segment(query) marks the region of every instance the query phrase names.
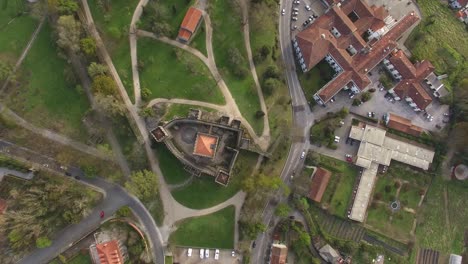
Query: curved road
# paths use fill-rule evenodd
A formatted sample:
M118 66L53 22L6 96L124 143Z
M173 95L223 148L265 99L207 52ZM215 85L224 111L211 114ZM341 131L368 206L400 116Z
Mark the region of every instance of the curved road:
M293 112L293 140L288 157L282 172L281 177L284 182L289 185L289 179L295 169L302 166L304 161L299 158L303 150L307 150L309 143L309 127L313 124L314 118L300 84L296 71L294 54L293 53L290 31L290 23L292 0L281 0L279 11L284 8L287 13L283 16L279 16L279 31L280 47L284 65L287 83L290 93ZM258 236L256 240L256 247L252 251L252 263L264 263L263 258L270 241L269 232L267 231ZM274 212L275 206L273 206L270 200L264 209L262 217L264 224L269 227L270 223L274 220ZM277 197L275 194L273 197Z

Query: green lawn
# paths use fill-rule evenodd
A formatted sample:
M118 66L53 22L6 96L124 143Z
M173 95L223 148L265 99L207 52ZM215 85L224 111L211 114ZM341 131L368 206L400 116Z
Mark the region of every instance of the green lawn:
M201 178L197 178L188 186L178 189L172 191L172 194L178 202L190 208L201 209L211 207L225 201L237 193L240 189L243 178L250 176L253 169L257 161L257 154L249 152L241 151L239 155L232 173L230 181L227 187L224 187L216 183L214 177L210 176L202 176Z
M65 76L65 72L72 72L71 67L63 59L58 57L55 44L51 37L53 31L47 23L42 29L20 68L18 87L10 88L10 94L8 100L8 105L16 112L27 120L38 126L45 127L76 138L84 140L88 134L82 124L82 119L85 113L89 108L89 104L84 94L78 92L74 84L66 80Z
M423 187L428 185L431 179L431 175L422 171L414 169L409 166L405 164L400 163L396 161L392 161L392 165L388 167L388 170L384 177L390 177L394 179L399 179L408 181L411 185Z
M206 42L206 38L205 25L203 21L202 21L196 34L192 39L190 43L190 45L198 50L206 56L207 56Z
M371 226L374 230L394 239L398 241L407 241L410 237L410 232L412 228L415 215L401 210L392 214L388 204L377 204L373 203L368 209L368 214L366 224ZM390 222L390 217L393 219Z
M416 244L418 247L431 248L439 251L445 254L451 254L449 253L459 254L463 253L464 235L468 213L468 202L466 198L468 187L468 182L453 181L449 182L442 180L441 176L437 176L429 189L426 197L421 208L420 214L418 218L418 224L416 230ZM448 228L445 221L444 196L444 187L447 190L448 204L447 210L449 215L450 227Z
M173 264L173 256L165 256L165 262L163 263L168 264Z
M208 108L197 106L181 104L170 104L166 109L166 111L163 117L164 120L171 120L175 118L178 118L187 117L188 113L189 113L190 109L198 109L202 111L202 117L204 113L210 112L214 112L215 110Z
M190 178L190 174L184 170L182 165L178 159L170 152L164 144L160 143L156 145L158 155L158 159L160 163L160 167L164 177L165 181L169 184L176 184L181 183Z
M170 240L176 245L183 246L188 246L212 248L230 249L234 247L234 234L235 206L230 206L226 208L209 215L183 220L182 222L177 224L178 228L175 232L171 234Z
M22 1L5 1L0 2L0 59L10 61L11 63L15 63L15 61L19 56L29 40L37 24L36 20L27 14L20 12L26 11L26 2Z
M412 208L416 210L420 201L421 197L420 193L421 189L420 188L416 186L408 185L408 187L405 187L405 183L401 189L399 194L399 198L398 198L404 206Z
M139 60L143 62L144 66L140 73L140 79L143 87L149 88L152 92L151 98L180 98L203 101L219 104L224 104L224 99L216 83L207 67L196 57L185 51L151 39L143 38L138 40L138 51Z
M316 66L305 73L298 67L298 75L300 83L305 95L308 100L312 100L312 96L321 88L329 82L332 78L333 73L333 69L324 61L319 62Z
M352 195L353 187L355 183L356 177L358 175L357 168L353 165L349 163L325 156L321 155L321 159L320 166L321 166L332 171L332 180L339 180L335 184L336 187L331 186L330 190L327 189L324 195L331 195L331 200L329 204L329 209L330 213L334 214L343 218L346 218L348 205Z
M133 83L132 79L131 62L128 34L129 27L133 13L139 1L137 0L118 0L108 1L110 4L108 8L103 8L99 7L98 0L88 0L93 18L99 30L118 73L122 81L131 100L134 100Z
M388 204L389 204L395 200L397 188L395 187L395 183L393 179L389 177L381 176L382 177L377 177L377 181L375 187L374 195L374 199L376 199L382 201Z
M456 18L454 14L449 8L446 3L435 0L426 0L424 1L418 1L418 6L422 12L423 18L420 24L412 33L406 44L409 48L414 56L414 60L421 60L425 59L430 60L436 68L438 74L449 73L448 82L453 82L458 78L458 74L468 67L466 61L468 57L468 34L463 23Z
M67 261L67 263L72 264L92 264L92 262L91 258L89 254L81 254L81 253L79 254L71 259L72 260Z
M216 63L238 106L242 114L252 126L258 135L263 131L263 124L262 120L255 117L256 111L260 110L260 105L254 81L250 73L248 63L242 28L242 17L240 8L236 1L214 0L209 2L209 12L213 25L213 46ZM230 51L237 48L242 58L239 63L239 67L247 72L246 77L242 79L234 75L235 66L231 61ZM229 10L229 15L225 15L227 10Z

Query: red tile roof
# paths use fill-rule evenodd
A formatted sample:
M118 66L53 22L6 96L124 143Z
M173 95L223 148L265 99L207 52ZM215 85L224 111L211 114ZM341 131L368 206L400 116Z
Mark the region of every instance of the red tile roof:
M288 250L286 246L284 245L279 245L273 244L272 249L270 264L285 264L286 262Z
M389 113L389 119L387 125L387 127L406 133L415 136L420 136L423 130L421 127L413 125L410 120L392 113Z
M0 199L0 214L2 214L6 211L7 207L7 203L6 200Z
M96 245L97 252L99 257L100 264L123 264L124 262L123 256L121 254L119 247L118 241L117 240L113 240L111 241L99 244Z
M218 137L202 133L198 133L197 136L195 143L194 148L193 154L201 156L213 158L215 155L218 141Z
M325 169L318 167L317 170L314 175L312 180L308 197L312 200L318 202L320 202L325 191L327 187L331 176L331 172Z
M402 79L397 85L394 90L400 98L411 97L414 102L419 108L424 110L432 101L432 98L426 90L420 84L429 74L433 72L434 67L429 61L425 61L419 62L414 65L410 62L406 55L400 50L393 53L389 60L395 67L402 77Z
M192 35L195 31L200 21L202 16L202 12L198 9L193 7L190 7L185 16L183 20L179 31L178 38L183 40L188 41Z
M382 21L389 15L383 7L369 6L362 0L349 0L347 1L341 1L341 8L337 5L333 5L330 11L321 16L308 28L296 35L296 39L304 59L304 62L308 69L312 68L318 63L328 54L332 56L338 64L342 67L343 71L339 76L332 80L317 93L322 100L326 102L346 85L353 81L359 89L363 90L370 82L366 75L371 70L395 49L398 46L396 42L401 35L420 19L412 12L404 17L379 40L374 43L370 47L361 36L367 29L371 28L376 31L381 28L386 24ZM346 49L351 44L358 52L353 56L349 55ZM330 31L333 27L337 28L341 35L337 40ZM353 11L360 17L353 23L348 16ZM359 52L367 45L367 52ZM330 4L337 1L329 0Z

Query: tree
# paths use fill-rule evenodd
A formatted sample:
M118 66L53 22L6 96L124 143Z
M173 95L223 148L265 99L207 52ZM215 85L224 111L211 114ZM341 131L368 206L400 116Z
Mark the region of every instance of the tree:
M136 196L143 201L148 201L154 198L158 191L158 181L157 177L153 172L146 170L134 172L130 175L130 180L125 183L125 187L128 191Z
M125 114L126 109L124 105L112 95L104 95L99 93L95 95L95 99L98 109L103 112L110 118L115 118L124 116Z
M321 161L321 158L319 154L315 152L311 151L312 152L308 152L306 156L305 163L308 165L319 165Z
M66 14L68 15L73 13L77 11L78 9L78 5L76 1L72 0L58 0L57 3L57 10L58 10L60 14Z
M141 89L141 96L144 101L147 101L150 97L152 95L152 91L149 89L145 87Z
M279 217L283 218L288 216L291 210L291 208L286 203L282 203L278 205L275 210L275 215Z
M239 221L239 226L241 230L242 235L247 239L250 240L254 239L258 234L263 232L265 231L267 227L262 223L258 221L253 221L249 220L251 221Z
M264 89L262 89L266 96L267 95L271 95L273 92L274 91L278 89L281 84L280 81L274 78L267 78L264 82L263 86L261 87Z
M370 100L372 96L372 94L371 93L366 91L367 92L364 92L361 96L361 100L364 102L366 102Z
M80 40L80 45L81 49L86 55L90 56L94 56L96 53L96 43L94 39L90 37L87 37Z
M309 206L309 204L306 198L300 198L295 200L295 205L299 210L304 211L308 210Z
M13 68L12 65L3 60L0 60L0 81L6 80L12 73L13 72Z
M263 75L264 78L266 79L270 78L279 79L281 74L277 66L275 65L269 65L265 71L265 73Z
M72 15L67 15L59 17L57 24L58 38L57 43L61 48L65 49L69 49L76 54L80 49L80 42L81 26L80 22L75 19Z
M338 116L343 119L349 114L349 109L345 107L343 107L340 111L339 113L338 111Z
M99 75L104 75L107 73L108 69L106 65L101 64L94 62L92 62L88 67L87 69L90 76L94 78L95 77Z
M111 77L104 75L98 75L93 78L93 80L92 87L95 93L99 93L105 95L113 95L117 89L117 87L114 81Z
M266 115L265 114L263 111L259 110L255 112L257 113L255 114L256 118L261 118Z
M46 237L44 236L37 238L36 241L36 247L39 248L44 248L49 247L52 243L52 241Z

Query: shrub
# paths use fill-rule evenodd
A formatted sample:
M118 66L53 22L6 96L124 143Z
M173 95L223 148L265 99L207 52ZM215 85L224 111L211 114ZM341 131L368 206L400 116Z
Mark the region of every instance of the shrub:
M372 95L370 92L364 92L363 94L362 92L361 99L364 103L365 102L369 101L371 99Z

